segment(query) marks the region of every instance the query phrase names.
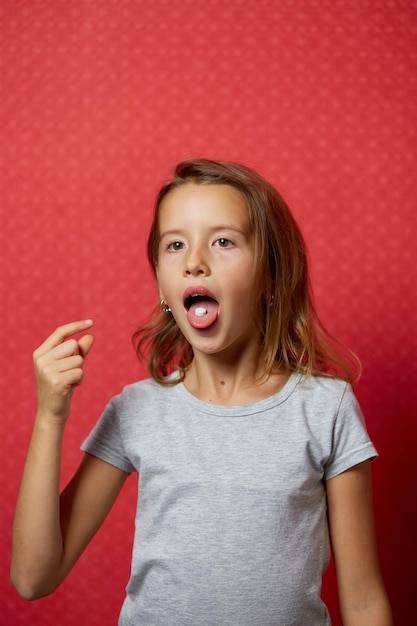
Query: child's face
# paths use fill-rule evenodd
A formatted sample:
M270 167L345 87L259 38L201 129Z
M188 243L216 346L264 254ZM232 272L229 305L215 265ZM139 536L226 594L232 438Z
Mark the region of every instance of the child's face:
M161 298L166 300L180 329L193 348L195 353L201 351L210 354L257 343L253 298L255 277L254 246L246 200L236 189L227 185L201 185L189 183L169 193L162 202L159 211L160 239L157 275Z

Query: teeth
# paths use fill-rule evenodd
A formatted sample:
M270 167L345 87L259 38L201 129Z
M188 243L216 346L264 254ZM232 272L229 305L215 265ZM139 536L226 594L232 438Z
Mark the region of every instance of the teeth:
M207 313L207 312L206 308L202 307L197 307L195 310L195 315L199 317L202 317L206 315Z
M196 300L206 297L205 295L197 292L192 294L187 297L184 303L187 309L190 309L191 306L196 303ZM208 312L205 309L205 313L201 313L200 315L202 316ZM198 307L202 309L204 308L202 307Z

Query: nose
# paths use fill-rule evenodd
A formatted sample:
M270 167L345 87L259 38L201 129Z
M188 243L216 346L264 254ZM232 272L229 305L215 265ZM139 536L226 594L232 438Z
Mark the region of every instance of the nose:
M210 270L208 260L201 247L193 247L192 249L190 248L186 256L184 270L184 274L187 276L204 276L210 274Z

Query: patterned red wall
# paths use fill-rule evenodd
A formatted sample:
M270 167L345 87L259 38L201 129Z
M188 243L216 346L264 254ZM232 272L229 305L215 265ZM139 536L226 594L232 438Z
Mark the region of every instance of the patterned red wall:
M109 397L142 374L130 346L130 333L157 297L145 260L145 243L155 192L177 161L194 155L236 160L256 168L280 188L301 223L311 252L313 279L319 309L331 330L360 354L366 371L357 389L371 434L382 456L374 465L376 514L383 570L398 625L409 624L414 611L416 543L416 342L417 42L417 0L30 0L29 0L1 0L1 157L0 302L2 341L0 356L2 417L0 421L1 495L0 623L9 626L24 625L115 624L128 574L135 490L131 479L106 523L64 585L53 597L30 604L20 599L8 580L11 520L35 407L31 352L57 324L83 317L95 318L96 345L87 365L85 383L77 394L65 442L64 483L80 460L79 446ZM329 573L325 591L337 626L339 622L333 574Z

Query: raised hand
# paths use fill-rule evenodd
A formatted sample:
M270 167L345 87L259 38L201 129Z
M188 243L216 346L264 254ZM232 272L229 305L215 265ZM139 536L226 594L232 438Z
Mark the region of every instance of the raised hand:
M90 334L85 334L79 340L72 336L89 329L93 324L92 320L82 320L58 327L35 351L33 355L38 397L38 414L51 416L65 421L69 417L71 400L75 387L82 383L84 361L94 343L94 337Z
M88 331L94 323L90 319L71 323L57 328L34 353L34 359L38 396L38 409L30 442L15 512L11 569L11 578L16 588L24 598L33 599L45 596L54 591L66 576L108 513L127 476L125 472L93 456L86 455L74 479L60 496L63 435L74 388L82 382L84 361L94 343L94 338Z

